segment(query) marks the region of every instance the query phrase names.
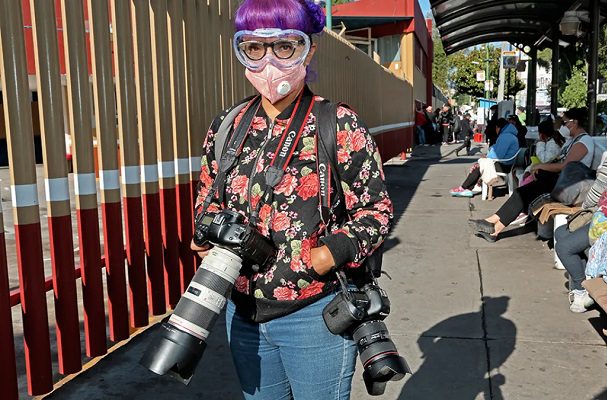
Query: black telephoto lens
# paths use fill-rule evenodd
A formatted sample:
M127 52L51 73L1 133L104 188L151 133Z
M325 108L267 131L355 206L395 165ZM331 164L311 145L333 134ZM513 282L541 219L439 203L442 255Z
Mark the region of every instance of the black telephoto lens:
M396 347L390 338L388 330L383 321L377 320L371 320L360 325L353 331L353 338L358 347L361 362L364 368L363 377L368 393L375 396L383 394L385 390L386 382L391 381L396 381L402 379L406 374L411 372L404 358L400 356Z

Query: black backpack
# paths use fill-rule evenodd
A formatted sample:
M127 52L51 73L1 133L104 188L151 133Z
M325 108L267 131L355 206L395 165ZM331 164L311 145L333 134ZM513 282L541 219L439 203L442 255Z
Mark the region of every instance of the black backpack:
M319 164L330 165L330 170L336 172L332 174L325 174L324 187L329 187L328 183L332 178L334 187L340 200L340 206L337 211L339 219L345 220L347 216L344 207L345 201L337 164L337 107L344 104L333 103L326 100L314 103L313 113L317 115L318 127L318 142L317 155ZM220 160L223 153L235 119L238 115L247 105L253 97L249 97L232 108L222 121L215 136L215 159ZM380 277L384 247L383 242L365 261L363 265L367 271L371 272L374 277ZM321 191L321 217L325 223L328 216L330 202L329 193ZM323 187L323 182L320 182L320 187Z

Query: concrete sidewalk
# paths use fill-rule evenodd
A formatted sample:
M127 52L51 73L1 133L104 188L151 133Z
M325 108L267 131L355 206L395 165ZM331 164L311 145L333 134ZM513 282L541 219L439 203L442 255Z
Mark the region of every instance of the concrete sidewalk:
M553 270L552 252L544 242L537 241L533 232L502 239L492 245L474 236L466 219L484 217L496 210L506 198L483 202L478 196L473 199L451 198L447 189L460 184L475 157L453 157L454 146L420 147L407 162L389 164L385 168L395 209L396 225L387 245L383 268L393 279L382 278L381 283L390 296L393 311L386 321L400 353L405 356L415 374L401 381L389 383L383 399L413 400L534 399L607 399L607 349L599 328L597 310L580 315L568 311L566 280L563 271ZM226 342L225 325L222 319L216 326L195 378L187 387L168 378L155 376L139 365L138 361L154 333L154 328L141 334L47 396L52 399L198 399L241 400L242 396ZM355 374L352 399L368 399L359 368Z

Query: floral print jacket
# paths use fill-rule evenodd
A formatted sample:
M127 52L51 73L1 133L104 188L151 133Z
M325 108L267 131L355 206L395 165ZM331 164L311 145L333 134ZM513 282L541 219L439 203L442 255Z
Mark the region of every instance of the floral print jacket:
M328 247L337 265L343 269L355 268L383 242L391 227L393 208L385 186L381 160L375 142L365 125L351 109L339 106L337 112L337 161L345 199L346 221L337 221L336 213L332 211L327 234L319 212L319 184L316 159L316 116L310 112L299 143L281 181L276 187L270 204L260 204L257 229L272 240L277 250L276 262L262 271L254 272L249 268L243 268L235 283L232 298L240 314L257 322L263 322L292 312L319 299L337 288L335 274L330 273L321 277L311 268L310 249L324 245ZM214 212L226 208L242 213L246 218L261 199L265 185L264 173L276 150L282 134L289 121L294 105L290 104L272 123L261 106L253 120L236 166L230 172L226 180L223 204L218 204L219 198L216 194L207 212ZM214 119L204 142L195 214L201 213L202 204L218 172L218 165L215 159L214 142L216 133L229 108ZM331 193L331 209L344 206L332 188ZM244 111L234 120L237 125ZM322 101L321 97L315 96L315 101Z

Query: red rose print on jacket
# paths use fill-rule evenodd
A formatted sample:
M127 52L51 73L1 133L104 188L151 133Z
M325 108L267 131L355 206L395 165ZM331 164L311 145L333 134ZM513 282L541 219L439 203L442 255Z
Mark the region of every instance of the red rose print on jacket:
M249 179L247 176L241 175L236 177L232 180L231 187L232 191L237 194L243 197L245 197L247 193Z
M363 133L358 129L354 130L356 131L351 131L348 136L348 137L350 144L350 149L357 152L364 148L366 144L366 139Z
M297 298L297 294L295 290L287 287L278 287L274 289L273 293L274 297L278 300L294 300Z
M339 146L339 147L344 148L347 146L348 135L349 133L347 130L337 131L337 142Z
M245 294L249 294L249 281L245 276L241 275L236 279L234 286L236 289L238 291Z
M279 194L283 194L290 197L297 185L297 178L289 173L285 173L281 181L274 190L274 193Z
M300 179L300 183L296 190L298 196L305 200L318 195L319 185L318 177L316 173L310 173Z
M213 178L210 176L209 171L210 173L208 166L207 167L206 165L201 167L200 180L205 187L210 187L213 183Z
M306 266L304 264L302 260L299 256L294 256L292 260L290 265L291 269L295 272L301 272L306 270Z
M314 296L321 293L323 288L325 284L323 282L315 281L304 288L300 290L300 294L299 299L302 299Z
M261 208L259 213L259 217L257 226L260 232L261 233L265 236L269 236L269 219L271 214L272 208L269 204L264 204Z
M345 198L346 204L347 209L351 209L359 200L355 193L352 191L347 191L343 193Z
M272 220L272 230L278 232L286 230L290 225L291 221L286 212L279 212L274 215L274 216Z
M259 116L255 116L252 122L252 128L256 130L261 131L267 128L266 118Z

